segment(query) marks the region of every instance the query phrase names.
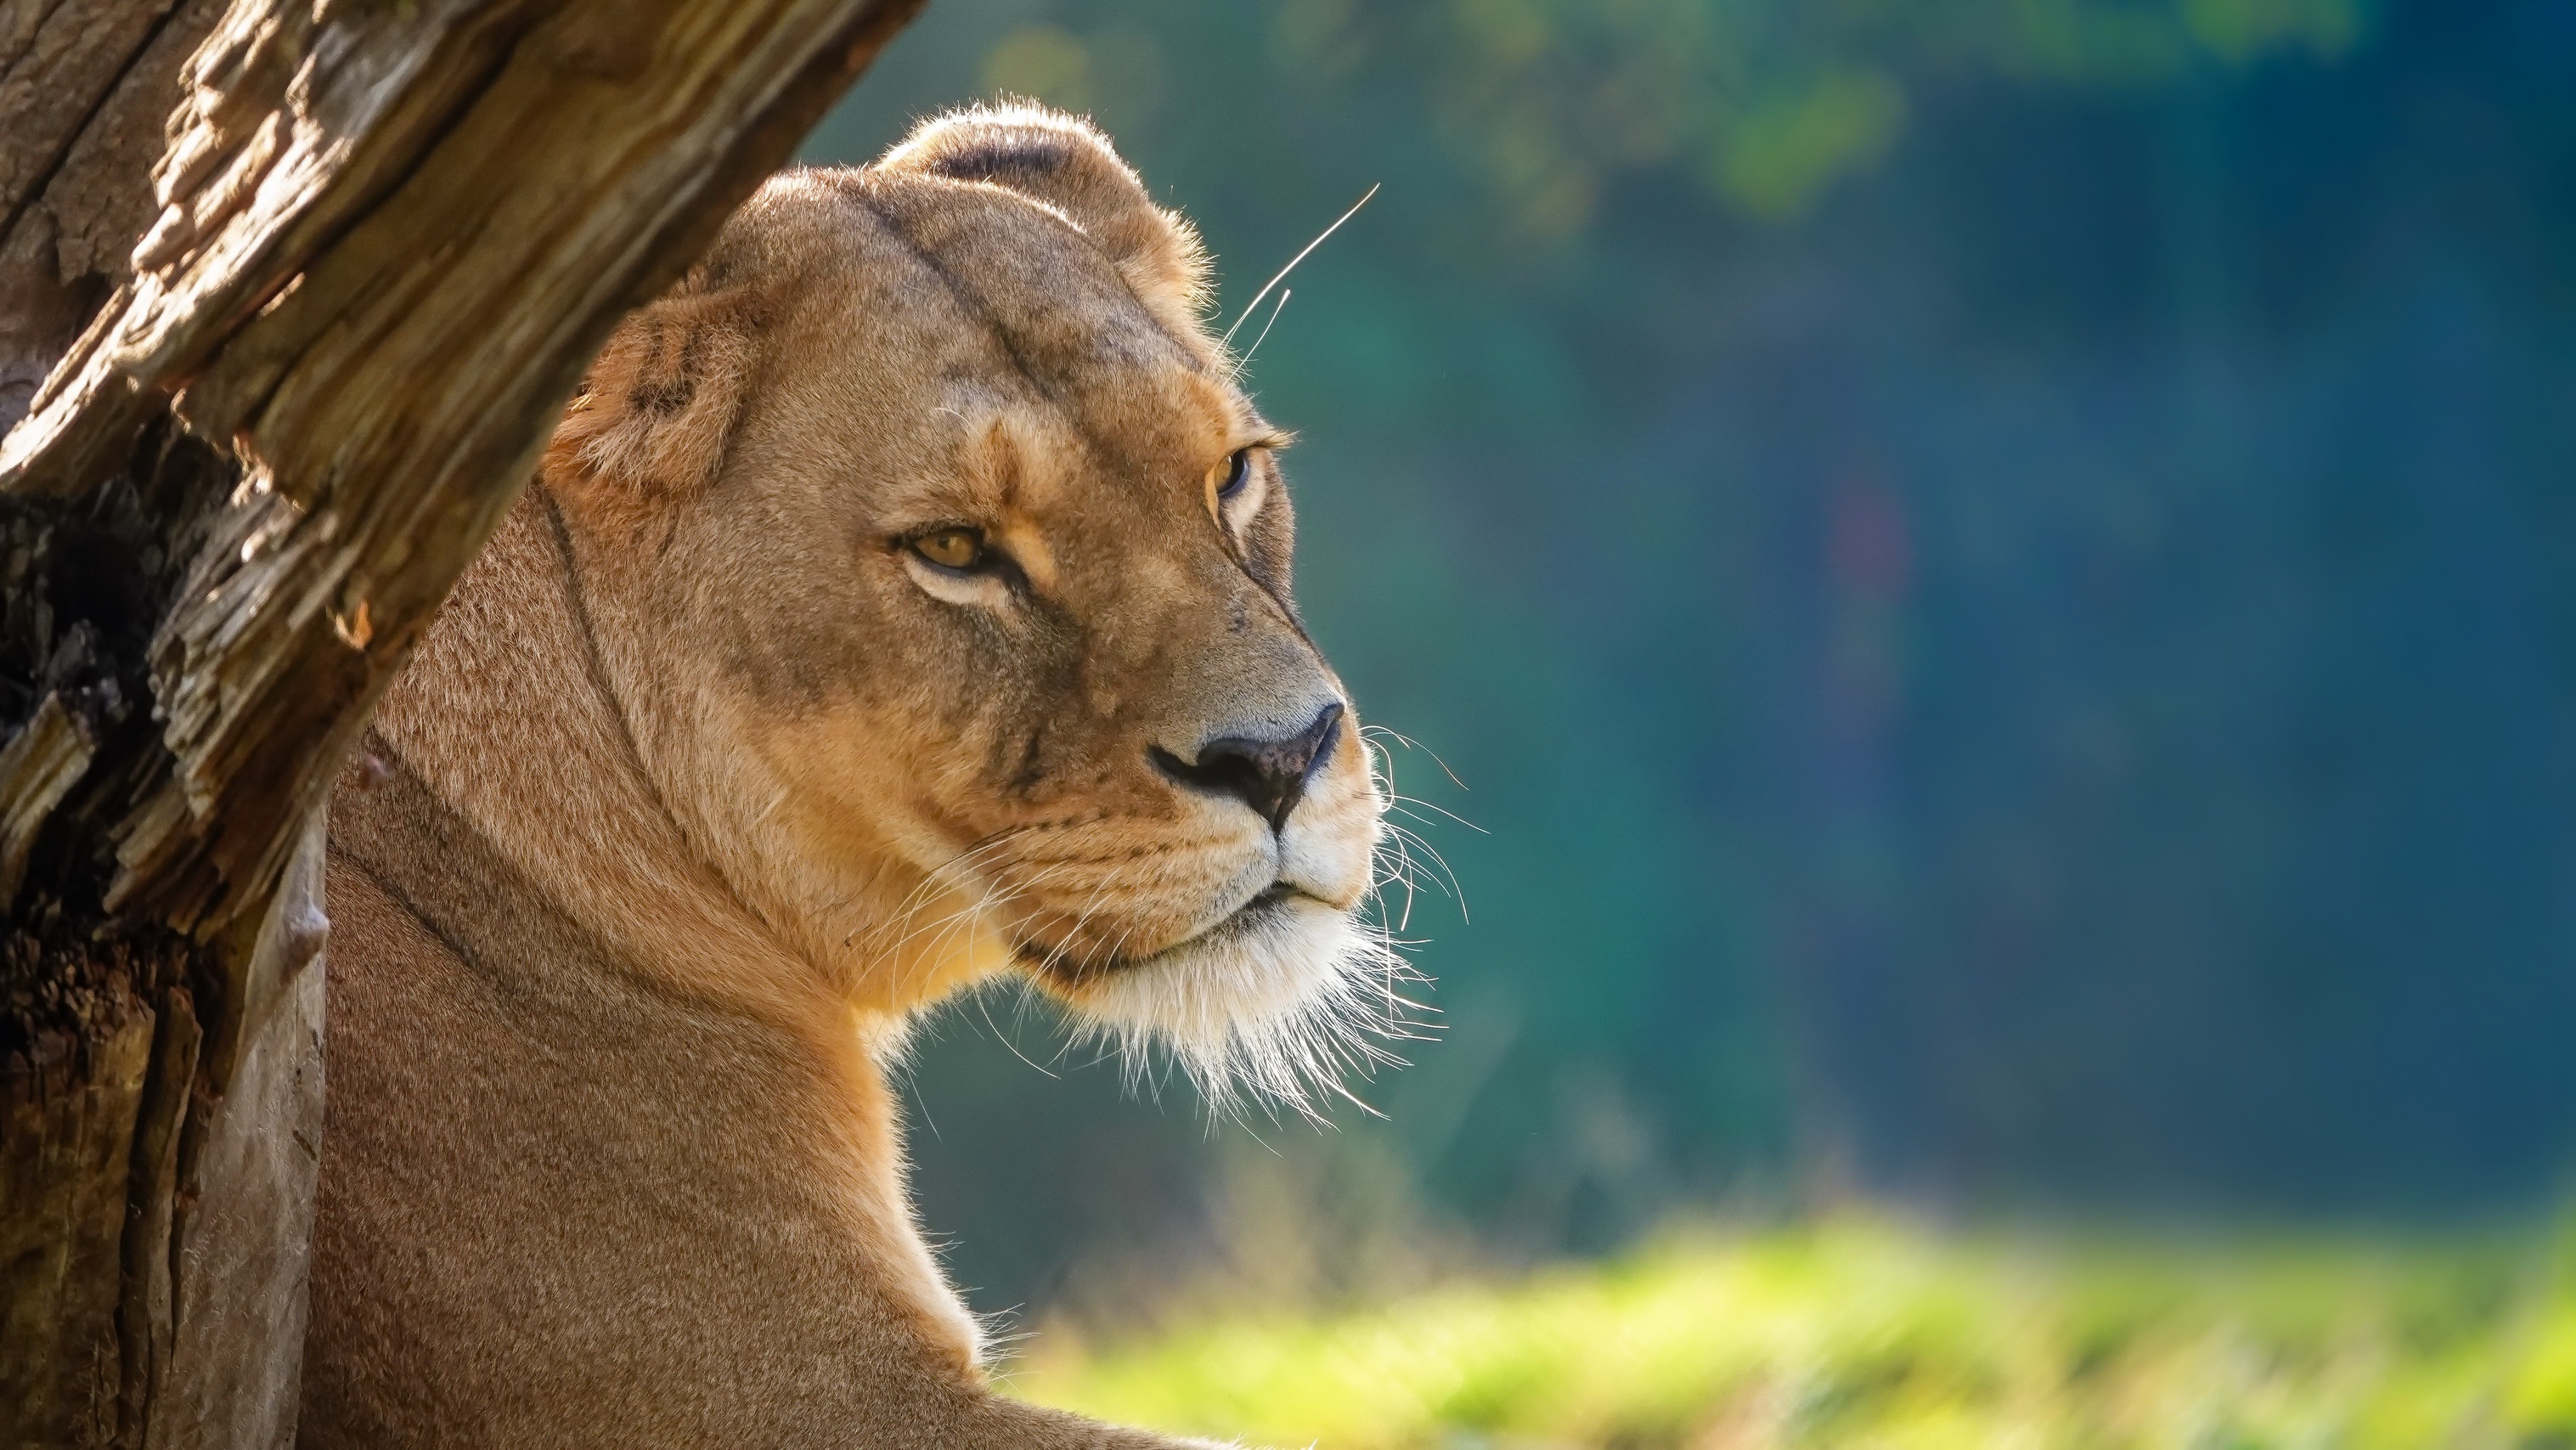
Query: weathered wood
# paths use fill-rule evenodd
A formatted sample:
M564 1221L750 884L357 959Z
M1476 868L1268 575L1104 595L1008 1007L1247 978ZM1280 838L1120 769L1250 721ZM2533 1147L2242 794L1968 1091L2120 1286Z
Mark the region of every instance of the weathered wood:
M626 309L669 281L918 4L918 0L0 0L0 520L0 802L0 1444L289 1445L321 1105L320 808L340 757L448 589L509 504L587 358Z
M117 1323L122 1375L118 1408L119 1439L135 1444L152 1407L152 1390L166 1379L175 1321L171 1237L176 1208L179 1146L205 1036L191 994L184 985L170 990L156 1026L148 1090L140 1102L131 1158L128 1210L121 1256L123 1287Z
M165 1273L169 1296L140 1327L168 1352L149 1364L145 1445L291 1446L306 1315L306 1284L323 1122L323 973L318 964L327 929L322 900L326 821L318 813L308 824L257 939L236 1000L240 1020L223 1023L231 1060L207 1053L189 1114L174 1166L169 1252L148 1267L157 1280ZM131 1347L139 1325L130 1318L121 1326Z
M89 767L96 746L58 694L48 692L35 713L0 752L0 899L14 899L23 879L40 828Z
M0 134L11 136L11 144L0 152L0 217L13 218L59 169L100 103L110 94L170 11L172 0L135 0L126 4L85 4L70 0L11 0L0 8Z
M128 1213L129 1171L137 1122L151 1078L156 1016L143 997L154 971L138 983L131 958L49 954L45 962L12 961L10 1016L40 1024L7 1069L7 1091L0 1095L0 1303L0 1443L29 1446L102 1444L115 1431L123 1368L117 1316L121 1294L121 1241ZM34 956L41 950L23 934L6 946L10 957Z
M0 0L0 138L0 268L0 431L17 422L36 388L112 288L130 279L133 244L158 213L151 174L163 151L163 127L179 94L180 69L224 12L224 0L140 0L119 7L52 0Z

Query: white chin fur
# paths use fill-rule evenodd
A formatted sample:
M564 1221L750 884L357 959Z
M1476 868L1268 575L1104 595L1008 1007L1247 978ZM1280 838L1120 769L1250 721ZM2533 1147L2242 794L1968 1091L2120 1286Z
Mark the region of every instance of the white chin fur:
M1227 926L1116 972L1084 993L1081 1006L1093 1036L1115 1040L1132 1074L1142 1075L1158 1051L1168 1052L1219 1114L1235 1113L1248 1099L1317 1116L1322 1095L1350 1096L1343 1079L1397 1061L1384 1043L1408 1036L1415 1006L1399 990L1418 977L1374 926L1310 898L1290 898L1255 921Z

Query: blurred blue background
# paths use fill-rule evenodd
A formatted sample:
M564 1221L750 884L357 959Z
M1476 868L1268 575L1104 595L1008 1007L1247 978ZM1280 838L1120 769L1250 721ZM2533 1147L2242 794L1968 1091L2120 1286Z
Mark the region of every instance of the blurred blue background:
M808 145L809 161L865 161L930 110L1008 90L1092 114L1219 257L1223 319L1371 184L1379 197L1302 266L1248 377L1297 444L1301 603L1371 719L1421 744L1395 757L1411 817L1465 891L1421 893L1407 926L1446 1027L1364 1094L1388 1120L1211 1128L1180 1091L1125 1096L1116 1066L1064 1054L1049 1010L998 995L946 1012L910 1066L922 1212L980 1309L1077 1303L1219 1268L1304 1288L1382 1286L1426 1261L1599 1252L1688 1211L1793 1212L1857 1194L1951 1213L2418 1223L2521 1214L2553 1200L2576 1137L2576 5L2520 0L936 0Z

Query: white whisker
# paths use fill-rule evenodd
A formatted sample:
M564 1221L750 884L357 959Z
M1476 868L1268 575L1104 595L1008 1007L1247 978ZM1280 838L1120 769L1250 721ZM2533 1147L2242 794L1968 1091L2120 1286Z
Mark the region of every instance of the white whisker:
M1297 254L1261 289L1247 305L1245 311L1220 339L1221 345L1227 344L1264 298L1310 254L1362 208L1380 189L1380 184L1373 184L1363 196Z
M1238 379L1248 369L1254 357L1276 323L1286 304L1293 295L1293 289L1283 289L1269 317L1254 342L1236 362L1233 370Z

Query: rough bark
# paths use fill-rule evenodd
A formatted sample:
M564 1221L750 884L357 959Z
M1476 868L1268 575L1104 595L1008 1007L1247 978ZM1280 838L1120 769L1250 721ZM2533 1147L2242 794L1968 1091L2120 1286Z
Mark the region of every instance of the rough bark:
M316 1145L322 1126L319 811L342 753L450 586L514 496L563 398L616 318L675 274L919 3L912 0L0 0L0 515L0 1067L0 1444L279 1445L291 1443Z

